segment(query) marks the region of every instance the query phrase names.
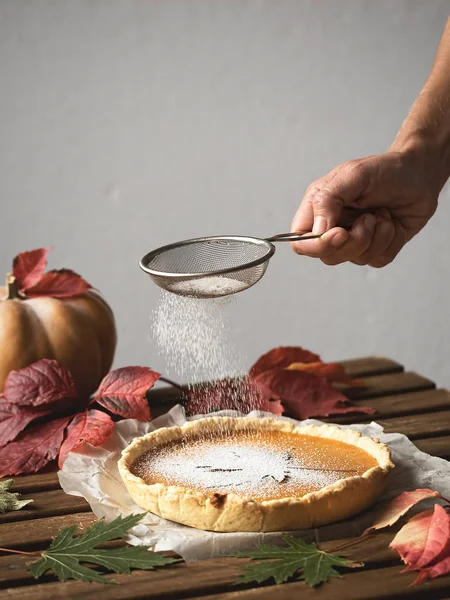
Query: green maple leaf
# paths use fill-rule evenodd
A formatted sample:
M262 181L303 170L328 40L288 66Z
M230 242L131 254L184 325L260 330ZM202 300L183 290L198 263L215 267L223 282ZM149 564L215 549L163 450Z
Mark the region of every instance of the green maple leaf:
M145 546L131 546L108 549L95 549L97 545L111 540L123 537L125 533L143 518L144 514L131 515L124 518L120 516L108 524L103 520L99 520L94 524L82 535L75 537L76 525L62 529L53 540L48 550L42 553L42 557L28 567L34 576L38 578L51 568L61 582L70 579L79 579L87 582L114 583L111 579L105 577L90 567L84 566L80 563L93 563L104 567L111 571L128 574L132 568L147 570L173 563L181 560L160 555L150 551Z
M301 571L298 578L305 581L311 587L316 586L332 577L342 577L335 567L355 568L362 565L362 563L355 563L336 554L328 553L319 549L314 543L308 544L301 540L288 535L282 537L288 545L283 547L261 545L255 550L243 551L233 555L240 558L265 559L258 563L246 565L242 570L242 575L236 583L261 582L273 578L276 584L283 583Z
M5 513L11 511L19 510L29 503L33 502L33 499L21 500L19 493L13 493L8 491L13 484L13 479L7 479L9 480L0 481L0 513Z

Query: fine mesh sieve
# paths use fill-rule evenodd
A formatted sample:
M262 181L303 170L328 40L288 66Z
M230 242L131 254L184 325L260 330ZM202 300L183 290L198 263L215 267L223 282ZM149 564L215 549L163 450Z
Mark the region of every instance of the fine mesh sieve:
M175 294L198 298L213 298L229 295L249 288L259 281L267 269L268 263L276 250L272 242L285 241L297 241L317 238L319 235L298 232L281 234L265 239L230 235L198 238L187 240L161 247L145 255L140 262L140 266L152 279L160 287Z

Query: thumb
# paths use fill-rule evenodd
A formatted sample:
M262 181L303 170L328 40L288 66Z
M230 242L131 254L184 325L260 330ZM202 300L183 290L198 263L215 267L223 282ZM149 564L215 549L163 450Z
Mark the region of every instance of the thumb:
M378 169L375 156L365 159L348 162L335 169L316 184L315 188L309 200L311 204L314 218L312 231L316 234L321 234L334 227L342 224L342 217L346 207L365 208L361 200L369 190Z

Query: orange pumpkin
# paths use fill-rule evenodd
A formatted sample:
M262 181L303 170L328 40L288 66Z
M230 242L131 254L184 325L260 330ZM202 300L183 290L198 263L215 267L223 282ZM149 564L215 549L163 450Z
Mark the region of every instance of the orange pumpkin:
M0 288L0 335L0 391L2 391L7 377L10 371L22 368L43 358L53 358L72 372L79 394L84 395L94 392L111 367L116 347L116 328L112 310L97 292L90 290L80 295L68 298L60 299L44 296L27 299L20 295L14 277L8 275L6 288Z

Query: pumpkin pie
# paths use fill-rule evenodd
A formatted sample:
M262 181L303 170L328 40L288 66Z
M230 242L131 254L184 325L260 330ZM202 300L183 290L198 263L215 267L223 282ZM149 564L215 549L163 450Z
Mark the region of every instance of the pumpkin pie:
M142 508L170 520L200 529L224 532L299 530L327 524L351 517L371 505L383 491L389 474L393 468L388 447L378 441L353 430L330 425L312 426L297 426L287 421L269 418L210 417L189 422L179 427L161 428L134 440L123 452L118 465L121 476L134 501Z

